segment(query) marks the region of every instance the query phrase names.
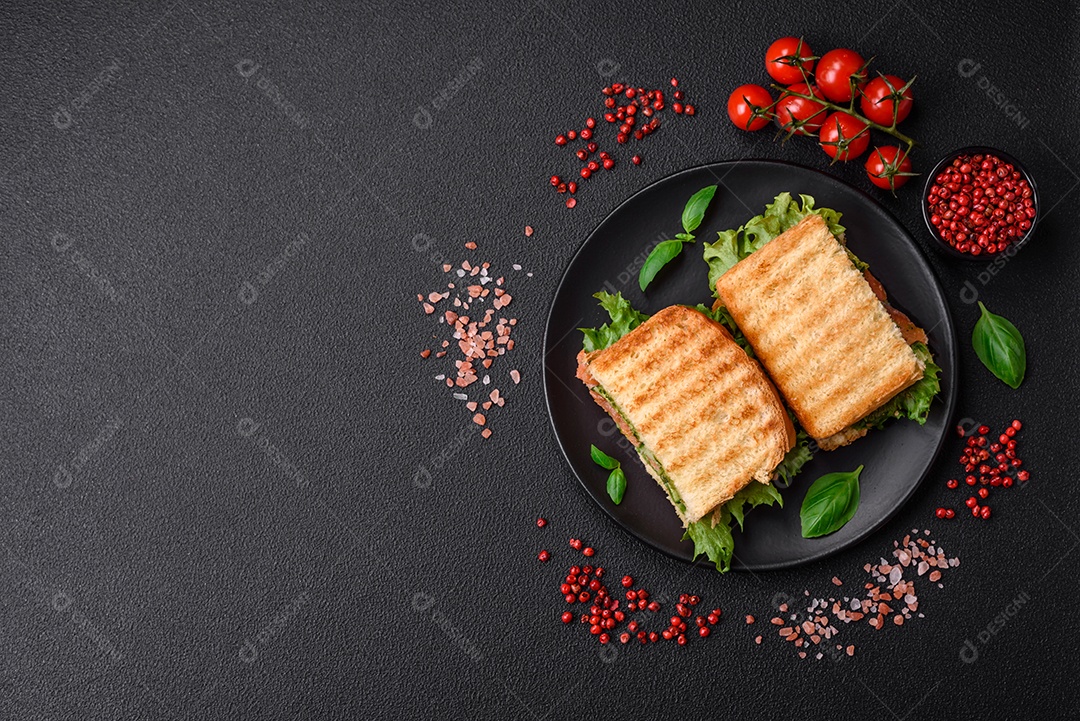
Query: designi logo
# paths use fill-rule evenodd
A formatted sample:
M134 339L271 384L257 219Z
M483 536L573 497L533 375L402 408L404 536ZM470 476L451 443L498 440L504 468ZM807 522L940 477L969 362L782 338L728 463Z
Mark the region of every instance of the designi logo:
M52 116L53 125L58 129L63 130L69 129L73 123L73 118L70 112L63 106L59 106Z

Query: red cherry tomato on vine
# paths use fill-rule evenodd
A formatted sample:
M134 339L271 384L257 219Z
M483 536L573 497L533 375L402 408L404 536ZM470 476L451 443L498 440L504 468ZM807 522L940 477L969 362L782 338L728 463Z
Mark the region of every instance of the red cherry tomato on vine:
M897 189L906 183L912 175L911 171L912 165L907 153L896 146L876 147L868 157L865 166L869 179L876 187L886 189Z
M800 67L808 74L813 70L815 61L809 45L799 38L791 37L785 37L777 40L770 45L766 53L765 61L768 74L779 83L789 85L801 82L805 79Z
M896 123L901 122L908 116L912 108L913 102L912 93L903 80L898 77L890 75L884 75L870 81L862 90L861 108L865 116L873 122L886 126L892 126L894 118L894 107L896 107Z
M867 149L870 139L869 126L851 115L843 112L835 112L827 117L820 130L819 139L823 150L831 158L846 161L859 157Z
M729 97L727 107L729 117L736 127L748 131L756 131L766 126L771 118L772 112L762 113L761 109L772 105L773 99L769 92L762 86L754 84L745 84L735 89Z
M813 135L819 131L826 117L827 109L823 104L817 101L791 95L785 92L781 97L775 108L775 117L778 124L785 130L791 130L800 135ZM818 98L823 97L816 87L811 87L802 82L789 87L788 91Z
M839 103L846 103L852 101L852 78L856 89L864 84L867 77L864 58L855 51L841 48L829 51L818 60L815 76L817 84L826 98Z

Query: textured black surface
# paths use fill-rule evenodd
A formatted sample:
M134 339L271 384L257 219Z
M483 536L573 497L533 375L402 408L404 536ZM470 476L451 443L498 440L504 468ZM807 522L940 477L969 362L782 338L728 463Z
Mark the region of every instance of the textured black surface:
M1077 198L1075 9L1053 3L824 6L818 3L524 5L510 8L401 2L392 6L225 4L180 0L173 5L10 3L0 8L3 104L0 108L0 437L1 441L0 716L7 718L564 718L625 712L645 718L673 715L924 717L1077 716L1077 662L1071 631L1078 566L1075 473ZM994 277L932 257L963 342L977 311L960 296L965 281L1026 334L1029 380L1015 393L991 378L969 351L961 354L959 415L999 425L1017 415L1026 422L1024 453L1034 476L1029 488L1000 495L991 523L932 521L961 443L955 438L915 498L892 523L858 547L797 571L720 576L652 552L610 522L578 485L560 455L545 416L539 359L544 317L562 270L588 231L624 198L662 175L704 162L758 155L825 167L812 145L738 134L725 119L724 101L736 83L766 81L759 62L769 40L802 32L816 49L852 44L898 75L919 74L909 132L921 140L919 168L961 144L993 144L1022 158L1037 178L1044 205L1038 236ZM899 629L844 628L859 653L841 663L798 661L791 647L738 622L744 612L767 618L775 594L829 593L834 573L854 585L904 530L927 527L963 563L937 587L920 587L922 618ZM487 442L471 433L469 414L431 377L446 368L417 355L437 329L415 300L446 280L433 257L455 262L483 257L502 273L518 262L535 276L512 275L518 349L495 373L508 399ZM698 593L728 616L707 642L622 649L604 657L580 626L562 627L557 586L571 534L587 538L613 575L630 571L658 594ZM613 77L660 84L676 73L701 110L694 119L670 124L643 146L644 162L589 183L574 211L564 209L546 179L576 166L552 136L601 111L596 90ZM915 191L880 197L929 252ZM979 86L983 77L1030 120L1022 129ZM1023 592L1029 599L982 643L977 636ZM967 638L979 648L975 664L958 656ZM279 256L284 260L264 285L257 276ZM968 78L957 68L968 57L982 66ZM264 437L283 454L272 458L255 445ZM546 567L534 559L544 545L556 556ZM859 167L832 170L860 184ZM516 365L524 377L516 387L504 375Z

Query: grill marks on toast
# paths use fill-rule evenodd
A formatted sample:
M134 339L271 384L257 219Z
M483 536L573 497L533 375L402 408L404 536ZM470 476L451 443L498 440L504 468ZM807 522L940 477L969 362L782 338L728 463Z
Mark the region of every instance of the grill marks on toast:
M923 366L862 274L852 265L844 249L819 216L811 215L730 269L717 281L718 294L807 432L816 439L824 439L846 429L923 376Z
M675 305L660 312L605 351L589 355L589 372L633 423L641 442L651 451L677 489L685 505L684 521L693 522L730 498L753 478L768 483L772 471L794 443L794 433L777 393L756 362L735 343L724 328L693 309Z

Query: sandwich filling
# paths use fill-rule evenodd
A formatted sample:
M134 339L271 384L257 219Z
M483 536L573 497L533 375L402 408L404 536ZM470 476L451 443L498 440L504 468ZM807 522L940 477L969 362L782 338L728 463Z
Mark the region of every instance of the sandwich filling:
M686 506L678 492L677 488L660 463L645 445L633 424L611 396L592 378L583 350L579 358L578 377L586 383L594 399L616 423L623 435L630 441L649 472L660 484L665 491L669 499L679 512L680 517L684 517L687 512Z

